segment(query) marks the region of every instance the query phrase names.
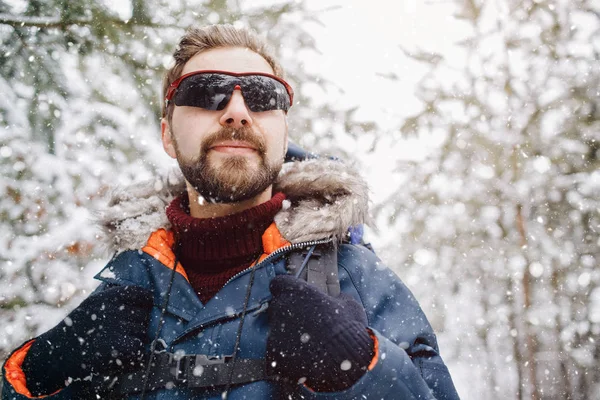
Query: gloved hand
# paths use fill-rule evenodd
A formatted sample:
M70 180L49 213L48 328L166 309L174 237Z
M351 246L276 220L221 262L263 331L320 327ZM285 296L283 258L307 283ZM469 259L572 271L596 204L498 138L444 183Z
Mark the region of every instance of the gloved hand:
M312 389L318 392L328 392L339 391L349 388L363 375L374 356L374 345L367 328L366 312L356 301L344 293L336 298L323 293L304 281L289 275L279 275L272 280L270 287L273 298L269 307L269 319L270 331L267 342L267 374L280 376L293 382L304 382Z
M130 371L139 368L144 356L144 345L153 301L151 292L144 288L133 286L124 287L116 286L104 290L87 298L58 325L37 338L29 350L22 365L28 388L34 397L50 394L63 387L67 378L79 379L94 374L110 374Z

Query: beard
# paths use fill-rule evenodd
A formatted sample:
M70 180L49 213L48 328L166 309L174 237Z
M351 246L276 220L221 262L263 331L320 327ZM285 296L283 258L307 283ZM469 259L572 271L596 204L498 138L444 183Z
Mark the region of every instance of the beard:
M214 203L235 203L250 199L261 193L274 183L282 167L283 159L270 164L266 156L266 146L263 139L255 134L248 128L235 129L231 128L223 128L204 139L201 146L199 155L193 159L188 159L182 156L176 141L174 143L178 164L186 180L204 200ZM217 142L234 139L251 144L255 148L259 158L258 164L254 166L255 162L242 155L229 155L217 166L209 161L210 148Z

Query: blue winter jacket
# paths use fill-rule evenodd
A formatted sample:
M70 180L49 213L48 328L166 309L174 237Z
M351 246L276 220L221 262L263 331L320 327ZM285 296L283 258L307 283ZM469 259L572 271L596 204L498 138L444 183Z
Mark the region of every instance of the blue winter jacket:
M354 298L364 307L370 328L376 338L376 355L369 370L352 386L345 391L333 393L316 393L301 384L291 385L268 380L263 380L231 387L228 400L249 399L458 399L451 377L440 355L435 335L427 319L413 295L393 272L386 268L373 252L360 244L340 244L338 251L338 265L341 290ZM362 220L355 207L365 199L356 200L361 188L354 186L345 199L328 200L326 207L351 207L332 210L338 221L329 225L328 215L320 208L318 223L311 227L311 215L302 211L302 199L294 197L295 187L305 189L308 181L304 178L294 181L296 171L314 178L313 174L342 174L334 162L314 161L322 164L313 171L311 162L300 163L285 174L294 187L279 184L275 189L284 191L292 204L282 210L263 237L265 255L256 268L237 358L264 359L269 328L267 308L271 297L268 284L277 275L286 273L286 255L291 243L298 245L322 237L324 232L336 238L336 230ZM184 267L178 264L161 334L169 352L223 356L232 355L250 276L249 269L236 275L206 304L202 304L185 276ZM118 231L112 230L113 238L125 248L95 277L102 282L97 291L103 290L107 285L136 285L153 290L155 303L148 332L148 344L152 340L158 324L163 296L167 289L173 262L171 249L172 235L167 229L156 229L145 245L129 236L126 229L143 230L139 224L149 216L136 210L134 216L109 224ZM221 399L223 388L195 389L175 386L146 393L146 399ZM4 385L2 399L30 399L19 387L19 367L24 351L17 349L5 364L3 374ZM74 399L72 387L66 387L46 399ZM356 182L327 182L326 186L333 192ZM123 200L117 215L123 215L129 200ZM154 229L162 224L153 221L145 228ZM146 200L153 196L142 190ZM303 211L314 209L314 202ZM340 217L341 212L351 219ZM144 201L135 201L137 207Z

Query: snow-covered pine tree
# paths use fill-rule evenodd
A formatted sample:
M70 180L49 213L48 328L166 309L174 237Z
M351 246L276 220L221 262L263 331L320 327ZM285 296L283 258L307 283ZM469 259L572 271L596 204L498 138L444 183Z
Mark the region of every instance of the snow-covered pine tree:
M502 1L456 0L456 17L462 19L470 31L469 37L446 54L410 53L415 59L429 63L430 69L421 82L418 91L424 109L405 121L401 131L430 144L429 156L414 163L404 163L397 168L407 182L380 206L379 219L386 219L395 232L388 248L396 254L397 265L418 297L424 300L435 324L444 328L444 355L454 367L455 374L468 376L469 387L459 387L471 398L502 399L595 399L600 391L600 379L598 343L600 336L600 234L600 8L598 2L583 0L542 1Z

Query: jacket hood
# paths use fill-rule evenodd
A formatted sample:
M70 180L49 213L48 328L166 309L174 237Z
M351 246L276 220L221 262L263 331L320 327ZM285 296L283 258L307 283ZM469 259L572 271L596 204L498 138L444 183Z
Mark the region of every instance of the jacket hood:
M349 227L369 223L368 212L368 186L356 169L339 161L327 159L313 159L309 160L285 163L274 186L274 192L283 192L286 196L282 209L275 217L275 222L282 236L292 243L329 238L339 241L345 238ZM179 170L173 170L150 181L143 182L124 188L115 189L106 209L98 212L99 221L111 250L118 253L127 250L136 250L143 247L151 233L161 228L170 229L170 223L166 216L165 209L172 200L186 190L184 178Z

